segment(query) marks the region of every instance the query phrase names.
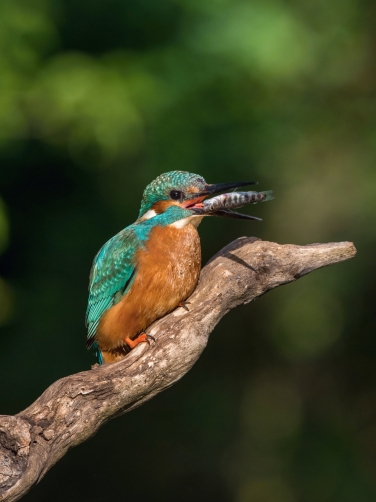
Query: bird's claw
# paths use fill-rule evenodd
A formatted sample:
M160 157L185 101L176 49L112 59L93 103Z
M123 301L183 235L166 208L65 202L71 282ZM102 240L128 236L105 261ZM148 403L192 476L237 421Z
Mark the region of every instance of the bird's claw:
M145 333L141 333L137 338L138 343L143 342L149 343L147 344L150 345L150 339L154 341L152 342L156 342L154 336Z
M139 335L133 340L128 337L124 340L127 346L131 349L135 347L140 343L145 342L149 344L150 346L150 340L148 339L152 339L155 343L155 338L151 335L149 335L145 333L142 333Z
M179 302L178 306L183 308L187 311L189 312L189 308L186 306L192 302L186 301L182 301L180 302Z

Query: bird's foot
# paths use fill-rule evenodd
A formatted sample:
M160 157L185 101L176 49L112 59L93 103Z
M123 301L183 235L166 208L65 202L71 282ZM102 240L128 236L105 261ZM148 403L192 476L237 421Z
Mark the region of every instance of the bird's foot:
M135 348L139 343L145 342L149 344L150 346L150 339L152 339L155 343L155 338L152 336L145 333L142 333L139 335L134 339L133 340L129 337L125 338L125 342L130 348L131 349Z
M182 307L183 308L187 311L189 311L189 308L187 306L192 302L185 301L181 301L180 303L179 301L178 307Z

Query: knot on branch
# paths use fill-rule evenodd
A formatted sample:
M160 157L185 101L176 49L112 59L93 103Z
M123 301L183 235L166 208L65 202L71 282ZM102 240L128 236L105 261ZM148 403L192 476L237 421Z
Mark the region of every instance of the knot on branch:
M30 449L31 437L30 431L31 427L27 421L18 417L1 415L0 418L0 501L1 495L17 482L23 474L27 466L29 450Z

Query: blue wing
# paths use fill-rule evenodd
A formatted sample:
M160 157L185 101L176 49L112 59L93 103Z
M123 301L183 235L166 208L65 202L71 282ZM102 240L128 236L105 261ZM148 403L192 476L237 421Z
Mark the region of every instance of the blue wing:
M107 310L118 302L129 289L133 281L136 271L135 257L137 252L143 245L131 226L117 234L104 245L95 257L90 275L89 284L89 296L86 314L86 324L88 331L86 346L90 348L93 344L100 319Z

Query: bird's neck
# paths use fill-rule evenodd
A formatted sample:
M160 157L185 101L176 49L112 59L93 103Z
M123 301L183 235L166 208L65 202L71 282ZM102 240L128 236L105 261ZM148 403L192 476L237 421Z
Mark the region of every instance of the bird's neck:
M169 225L170 227L179 229L183 228L187 225L191 225L197 228L201 222L203 218L203 216L190 216L188 217L174 222Z

